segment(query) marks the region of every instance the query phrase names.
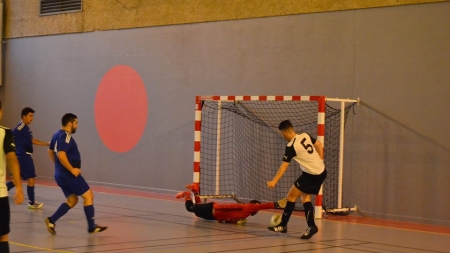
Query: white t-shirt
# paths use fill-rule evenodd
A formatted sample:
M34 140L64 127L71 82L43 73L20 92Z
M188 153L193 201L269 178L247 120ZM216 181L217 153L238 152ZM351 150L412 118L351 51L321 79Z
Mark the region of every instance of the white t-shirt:
M11 129L0 126L0 197L7 197L8 193L6 184L5 180L6 172L6 154L10 152L15 152L14 138Z
M287 145L285 150L285 154L282 161L289 162L293 159L299 163L301 170L309 174L316 175L320 174L325 170L325 165L319 154L316 150L314 146L316 140L306 133L302 133L296 135Z

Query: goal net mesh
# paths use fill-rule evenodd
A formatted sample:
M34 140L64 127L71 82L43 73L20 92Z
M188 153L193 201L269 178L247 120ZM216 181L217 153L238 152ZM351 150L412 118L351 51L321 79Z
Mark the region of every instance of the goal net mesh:
M317 139L318 101L213 101L205 100L202 105L201 128L200 161L200 185L201 195L233 195L241 202L248 202L253 199L264 201L275 201L285 197L290 188L301 172L299 165L293 161L274 189L269 189L266 183L273 178L281 164L287 142L280 134L278 128L279 122L289 119L297 133L305 132ZM330 208L336 207L338 201L340 110L326 105L325 136L325 162L328 175L323 186L323 206ZM297 201L296 209L300 210L304 208ZM346 117L351 106L347 106L344 113Z

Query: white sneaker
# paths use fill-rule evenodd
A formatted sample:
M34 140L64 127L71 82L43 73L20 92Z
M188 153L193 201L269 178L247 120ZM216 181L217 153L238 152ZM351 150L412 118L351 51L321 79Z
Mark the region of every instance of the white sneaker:
M35 202L33 205L29 204L28 203L28 208L31 209L41 209L43 207L44 203L40 203L36 201Z

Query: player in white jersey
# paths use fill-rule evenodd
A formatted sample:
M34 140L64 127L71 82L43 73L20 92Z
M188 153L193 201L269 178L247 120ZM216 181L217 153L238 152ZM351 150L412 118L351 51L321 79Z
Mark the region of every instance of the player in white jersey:
M5 183L6 171L7 165L12 172L14 181L17 186L14 198L14 202L18 204L22 203L24 197L23 195L21 182L19 164L15 152L14 136L11 129L0 126L0 253L9 253L9 239L8 235L10 231L10 210L7 187ZM2 111L1 100L0 103L0 120L2 117Z
M284 210L280 224L267 228L276 232L286 233L289 219L294 209L296 200L299 196L304 207L306 220L308 225L308 229L301 237L301 239L310 239L318 230L314 220L314 207L311 201L311 194L317 195L323 182L326 178L327 174L323 160L323 147L322 143L316 140L306 133L296 134L292 124L289 120L282 121L278 128L285 139L289 142L286 147L282 163L272 181L267 182L268 188L274 188L285 172L293 158L299 164L302 171L301 175L294 183L288 193L287 198L288 201Z

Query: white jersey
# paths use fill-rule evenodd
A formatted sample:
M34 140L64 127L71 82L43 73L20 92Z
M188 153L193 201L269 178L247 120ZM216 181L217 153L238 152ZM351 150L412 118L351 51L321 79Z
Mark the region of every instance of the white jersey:
M11 129L0 126L0 197L7 197L8 193L5 180L6 174L6 154L10 152L15 152L14 138Z
M306 133L302 133L295 136L287 145L285 150L285 154L282 161L289 162L293 159L299 163L301 170L309 174L314 175L318 175L322 173L325 169L325 165L319 154L316 150L314 146L316 140Z

